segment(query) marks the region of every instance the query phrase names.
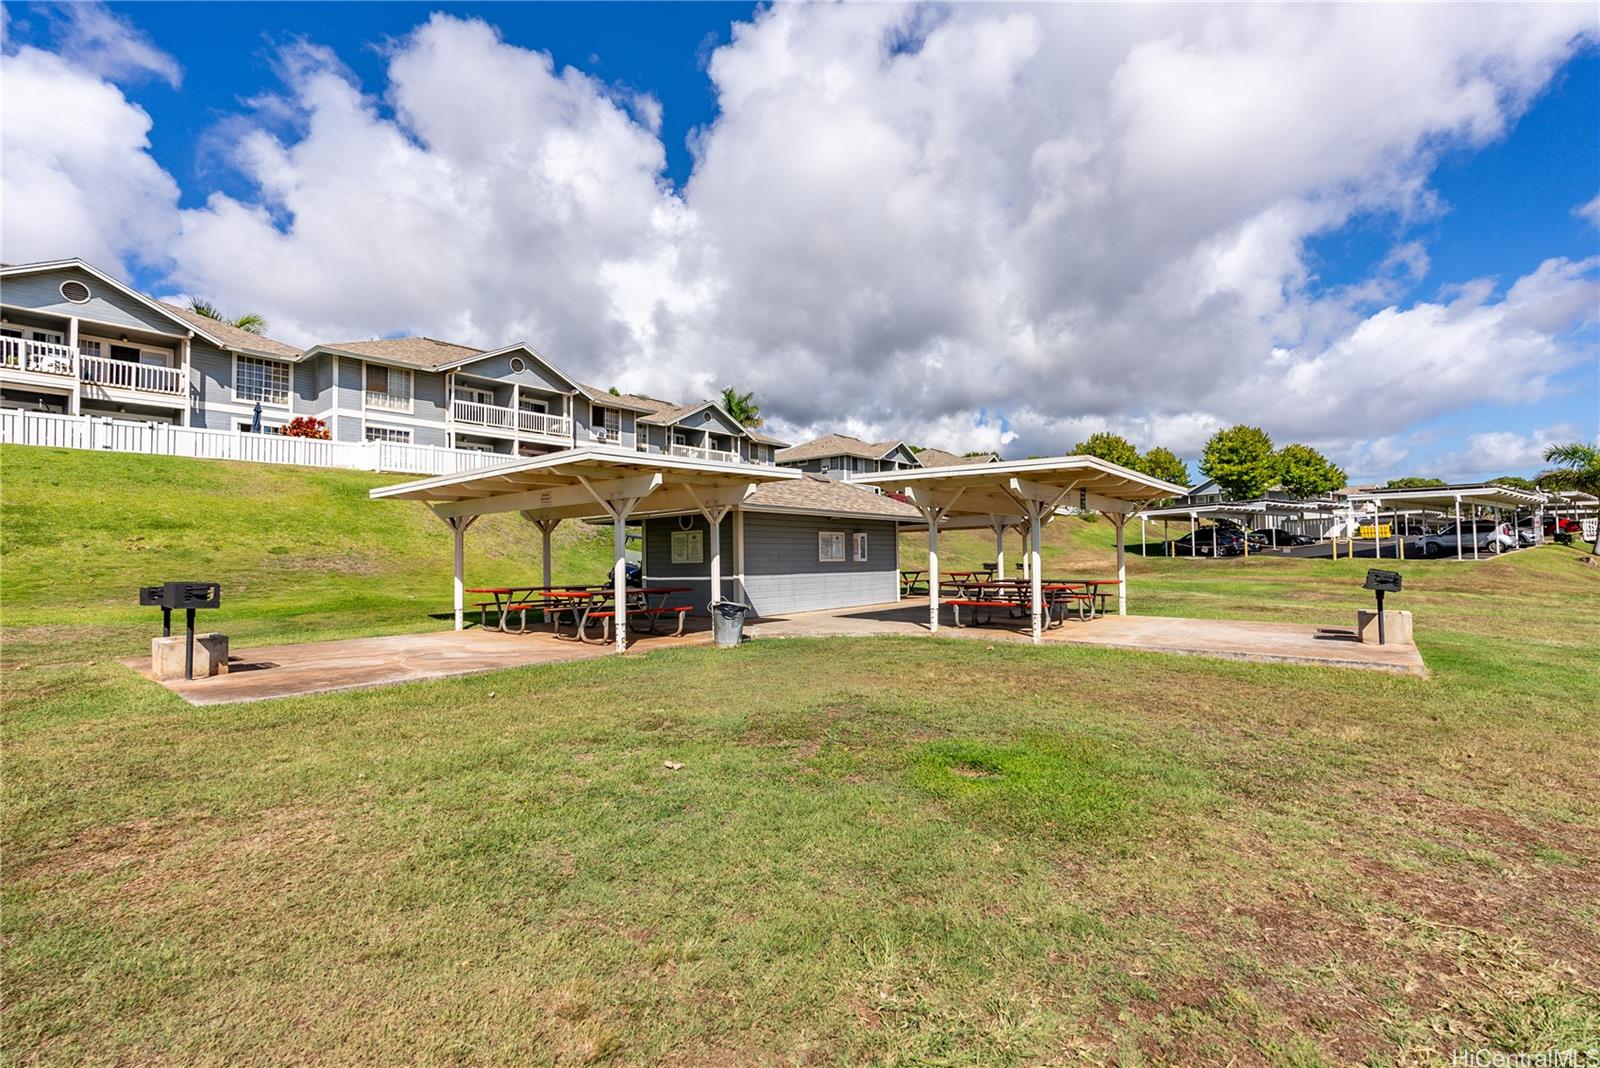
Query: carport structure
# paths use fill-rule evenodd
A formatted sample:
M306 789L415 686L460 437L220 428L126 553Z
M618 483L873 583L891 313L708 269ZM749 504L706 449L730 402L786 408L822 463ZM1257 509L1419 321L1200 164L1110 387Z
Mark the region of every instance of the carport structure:
M713 591L721 588L720 523L760 483L800 479L800 471L763 465L721 462L582 446L452 475L435 477L371 490L372 499L414 500L426 504L452 531L454 542L454 621L457 631L463 628L464 590L464 535L480 515L517 512L536 525L542 534L543 585L550 587L552 532L564 519L596 519L613 524L613 590L618 612L614 621L616 651L625 650L627 589L625 550L627 521L653 514L692 511L702 513L712 530L710 564Z
M1312 502L1274 501L1269 498L1248 501L1228 502L1199 505L1177 505L1140 511L1138 515L1141 525L1141 555L1147 555L1145 529L1147 522L1158 521L1164 524L1188 519L1192 545L1198 536L1198 523L1200 519L1233 521L1245 530L1252 529L1248 521L1269 518L1294 521L1335 520L1335 513ZM1213 555L1216 549L1215 524L1213 530ZM1164 529L1162 541L1167 542ZM1246 540L1246 555L1250 551Z
M1533 517L1536 538L1542 531L1542 514L1547 495L1540 492L1523 490L1492 483L1481 483L1412 489L1376 490L1351 493L1347 496L1353 533L1355 512L1370 512L1374 517L1374 531L1378 528L1377 518L1387 511L1393 514L1421 511L1453 515L1457 530L1456 553L1458 561L1465 558L1460 535L1463 504L1469 509L1467 520L1476 520L1479 508L1494 514L1497 525L1500 512L1527 509ZM1475 560L1479 558L1478 538L1474 535L1471 556Z
M918 509L927 523L929 544L929 630L937 633L940 598L938 534L941 527L992 528L996 537L997 562L1003 575L1005 531L1023 526L1029 541L1028 574L1031 585L1031 625L1033 642L1042 642L1042 575L1040 560L1042 526L1064 508L1101 512L1115 525L1119 615L1126 615L1125 525L1127 518L1154 500L1182 496L1184 488L1091 456L1066 456L886 472L852 477L852 482L894 492Z

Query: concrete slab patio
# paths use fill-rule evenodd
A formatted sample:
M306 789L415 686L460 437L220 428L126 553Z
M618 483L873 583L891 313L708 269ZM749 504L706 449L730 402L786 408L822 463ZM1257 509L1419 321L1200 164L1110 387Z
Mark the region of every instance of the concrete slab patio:
M1249 661L1363 669L1426 676L1426 667L1415 645L1360 643L1353 629L1282 623L1169 617L1108 615L1091 620L1073 620L1043 633L1046 644L1079 644L1135 651L1206 656ZM800 614L751 622L746 630L756 637L807 637L885 635L927 635L926 599L918 598L884 605ZM1026 618L964 628L942 625L937 635L954 639L1031 641Z
M189 681L180 679L161 683L194 705L207 705L356 689L614 655L610 644L584 644L555 638L543 631L521 635L476 629L341 640L245 649L231 657L229 674ZM1133 651L1204 656L1259 662L1362 669L1421 676L1427 671L1415 645L1378 645L1359 643L1352 629L1263 622L1110 615L1089 621L1074 620L1044 633L1047 644L1077 644ZM746 630L753 639L890 636L928 636L925 599L871 606L796 614L749 621ZM955 640L1031 641L1025 620L1008 620L987 626L940 627L939 637ZM628 656L674 645L710 644L704 620L680 637L643 636L630 646ZM129 658L122 663L151 678L149 658Z
M613 646L554 639L549 633L503 634L495 630L470 629L284 645L241 650L230 658L229 673L212 677L161 682L193 705L206 705L347 690L613 655ZM630 654L666 645L708 641L707 635L690 633L680 637L645 637L630 648ZM149 658L131 658L121 662L151 678Z

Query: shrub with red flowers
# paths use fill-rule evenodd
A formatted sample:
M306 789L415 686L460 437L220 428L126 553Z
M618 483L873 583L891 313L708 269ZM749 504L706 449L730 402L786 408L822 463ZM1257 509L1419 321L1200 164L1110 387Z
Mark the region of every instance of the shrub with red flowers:
M280 433L285 436L302 437L323 440L328 440L330 436L329 430L323 421L314 417L301 416L295 418L283 427Z

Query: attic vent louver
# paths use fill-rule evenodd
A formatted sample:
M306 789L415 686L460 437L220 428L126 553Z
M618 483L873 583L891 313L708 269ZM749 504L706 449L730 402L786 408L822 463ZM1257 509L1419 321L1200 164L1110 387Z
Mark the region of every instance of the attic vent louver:
M91 292L85 283L75 280L68 280L61 283L59 290L63 298L72 303L79 304L85 303L91 298Z

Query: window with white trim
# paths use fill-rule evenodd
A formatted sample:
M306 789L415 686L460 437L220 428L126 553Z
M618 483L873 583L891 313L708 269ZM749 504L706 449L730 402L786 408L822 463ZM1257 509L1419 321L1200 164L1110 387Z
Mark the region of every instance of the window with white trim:
M846 562L846 538L844 532L833 532L823 531L818 533L818 562Z
M368 406L394 410L409 411L412 405L413 387L413 376L410 370L369 363L365 367L366 402Z
M290 370L286 362L240 355L235 357L234 372L234 392L237 399L251 401L258 400L267 404L287 405L289 400Z
M410 444L412 439L412 432L408 429L404 429L367 425L364 429L364 441L369 442L383 442L401 444Z
M868 534L864 532L857 532L852 534L853 552L853 560L857 562L866 562L868 558Z
M80 340L78 344L80 355L92 357L100 357L102 354L102 342L95 340Z

